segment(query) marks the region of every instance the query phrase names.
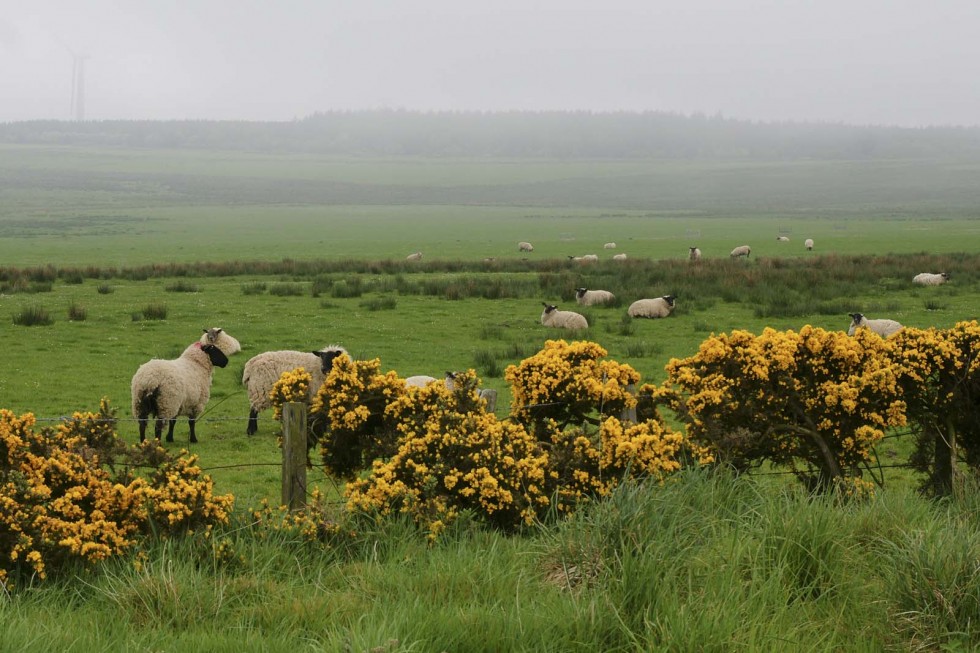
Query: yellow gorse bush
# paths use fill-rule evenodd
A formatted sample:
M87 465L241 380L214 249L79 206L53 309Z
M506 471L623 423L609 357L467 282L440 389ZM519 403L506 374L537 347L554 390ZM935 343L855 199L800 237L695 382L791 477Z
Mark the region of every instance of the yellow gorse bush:
M116 438L114 415L104 399L97 414L77 412L57 427L36 431L33 414L15 416L10 410L0 409L0 585L8 586L16 575L35 575L40 579L72 560L90 564L131 551L146 533L172 534L180 530L225 521L233 498L212 496L210 479L201 475L190 459L173 459L150 443L130 448ZM129 465L154 461L162 465L150 479L134 478ZM121 456L127 457L120 471L114 468Z
M302 366L293 370L284 372L274 384L269 394L274 413L273 418L281 421L283 405L292 402L308 403L309 389L312 382L312 376Z
M766 460L796 468L804 479L824 485L871 458L873 445L882 439L886 429L906 425L905 405L899 381L903 369L892 357L893 344L864 329L853 336L806 326L798 332L766 329L758 336L742 330L708 338L693 357L671 360L666 367L669 376L662 389L651 393L667 404L687 423L688 435L696 441L712 447L724 461L745 468Z

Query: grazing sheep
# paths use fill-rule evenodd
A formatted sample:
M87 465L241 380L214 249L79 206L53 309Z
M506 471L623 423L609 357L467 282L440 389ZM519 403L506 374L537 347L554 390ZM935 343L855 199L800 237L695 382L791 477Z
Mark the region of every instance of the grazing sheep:
M899 322L889 319L875 319L869 320L862 314L858 313L848 314L852 318L852 322L847 332L849 336L854 335L857 328L866 327L884 338L888 337L904 328Z
M805 240L804 244L807 251L812 251L814 246L814 243L813 239L809 238Z
M406 258L407 261L421 261L423 257L422 251L417 251L408 255Z
M209 398L214 366L226 367L229 356L241 350L239 342L219 328L205 329L201 338L187 347L178 359L153 359L141 365L133 376L131 383L132 412L138 421L140 442L145 441L145 433L149 415L156 416L154 435L159 441L164 422L168 422L167 442L173 442L173 433L177 417L181 415L187 416L189 427L189 441L196 444L195 421L204 410Z
M665 295L661 297L648 299L640 299L631 304L628 310L629 316L635 318L663 318L668 316L674 308L675 304L675 297L671 295Z
M556 305L550 305L543 302L544 309L541 315L541 324L548 327L570 329L584 329L589 327L586 318L582 315L578 313L570 311L558 311Z
M528 242L522 242L524 241L518 243L518 247L520 252L533 252L534 249L532 244Z
M248 423L246 431L247 435L253 435L258 431L257 419L259 412L272 406L270 392L283 373L302 367L310 375L309 396L310 401L317 394L332 366L335 358L348 352L340 345L330 345L319 351L305 352L290 350L270 351L258 354L247 361L244 368L242 382L247 390L250 406Z
M617 246L615 242L608 242L603 245L604 249L615 249Z
M618 253L620 254L615 254L612 258L612 260L619 261L624 261L628 258L626 254L624 253Z
M790 242L790 238L787 236L777 236L776 239L777 242Z
M424 375L416 375L405 378L405 383L406 387L424 387L430 383L438 381L435 377ZM452 371L446 371L444 378L444 382L448 390L452 390L456 387L454 383L457 373Z
M589 306L608 303L615 300L615 296L610 291L602 290L589 290L585 288L578 288L576 291L576 300L579 305L585 306Z
M935 286L943 284L950 280L950 276L948 273L942 272L940 273L921 273L913 277L912 281L916 284L928 286Z
M741 257L745 257L747 258L750 256L751 250L750 246L746 245L742 245L735 248L731 251L730 256L733 259Z
M702 256L701 250L697 247L689 247L689 261L696 262L701 260Z

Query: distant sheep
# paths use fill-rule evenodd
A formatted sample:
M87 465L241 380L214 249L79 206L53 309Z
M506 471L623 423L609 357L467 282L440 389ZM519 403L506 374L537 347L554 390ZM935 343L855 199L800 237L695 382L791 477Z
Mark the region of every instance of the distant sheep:
M666 317L673 311L675 304L675 297L671 295L664 295L662 297L638 300L631 304L628 310L629 316L635 318L662 318Z
M132 413L138 422L140 442L145 441L145 432L150 414L156 417L154 429L155 436L159 441L165 421L169 424L166 442L173 442L173 433L177 417L183 415L188 417L190 443L196 443L195 420L202 414L209 399L214 366L226 367L229 356L241 350L239 342L219 328L206 329L200 339L189 345L177 359L152 359L138 368L131 381Z
M588 306L603 304L615 301L614 294L606 290L589 290L585 288L578 288L576 291L576 300L579 305Z
M730 256L733 259L741 257L745 257L747 258L750 256L751 250L750 246L746 245L742 245L735 248L731 251Z
M532 244L528 242L522 242L524 241L518 243L518 247L520 252L533 252L534 249Z
M589 254L581 256L568 256L569 260L576 262L583 263L588 263L595 262L599 260L597 255L593 254Z
M777 242L790 242L790 238L787 236L777 236L776 239Z
M542 325L553 328L576 329L585 329L589 327L586 318L582 315L578 313L570 311L558 311L556 305L550 305L546 303L542 303L544 307L540 320Z
M604 250L605 249L615 249L617 246L615 242L608 242L603 245Z
M889 319L875 319L869 320L863 314L857 313L848 315L853 319L847 332L849 336L853 336L857 328L865 327L884 338L891 336L904 328L899 322Z
M805 240L804 244L807 251L812 251L814 247L814 243L813 239L809 238Z
M422 251L417 251L411 254L406 257L406 261L421 261L423 257Z
M689 261L694 262L700 261L702 257L701 250L697 247L689 247Z
M244 368L242 382L247 391L250 405L249 417L246 431L247 435L254 435L258 429L257 419L259 412L272 406L270 395L272 389L283 373L302 367L311 377L308 396L310 400L315 397L332 367L334 359L348 351L338 345L329 345L318 351L306 352L290 350L270 351L258 354L247 361Z
M619 261L624 261L628 258L626 254L624 253L618 253L618 254L613 255L612 260Z
M426 375L415 375L406 378L405 383L406 387L422 387L439 380L434 377ZM443 381L449 390L453 390L455 387L455 380L457 373L452 371L446 371Z
M939 273L921 273L912 278L913 283L926 286L934 286L941 285L949 281L950 277L948 273L943 272Z

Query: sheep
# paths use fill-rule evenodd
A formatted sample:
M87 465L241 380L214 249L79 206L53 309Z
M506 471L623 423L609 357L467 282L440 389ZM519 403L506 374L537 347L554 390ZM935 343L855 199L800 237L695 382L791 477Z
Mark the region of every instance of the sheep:
M570 329L583 329L588 328L588 323L585 317L578 313L570 311L558 311L556 305L552 305L542 302L544 309L540 317L541 324L548 327Z
M576 291L576 300L579 305L588 306L603 304L615 301L615 296L610 291L602 290L589 290L585 288L578 288Z
M702 257L701 250L697 247L693 246L689 248L689 261L694 262L700 261Z
M519 252L533 252L534 249L532 244L528 242L523 241L518 243Z
M287 350L281 350L264 352L250 358L246 363L243 371L242 382L247 391L250 407L246 435L254 435L258 430L257 419L259 412L272 406L270 392L283 373L302 367L311 377L309 388L309 399L316 395L332 367L334 359L349 352L339 345L329 345L318 351L306 352Z
M200 339L189 345L177 359L152 359L139 367L131 380L132 413L139 423L139 440L144 443L149 414L156 417L154 430L156 439L160 439L164 422L168 422L167 442L173 442L173 433L177 417L181 415L187 415L189 427L189 441L196 444L195 421L204 409L209 399L214 366L225 367L229 361L227 357L241 350L239 342L220 328L205 329Z
M435 377L424 375L416 375L405 378L405 383L406 387L424 387L430 383L439 381ZM448 390L452 390L456 387L454 382L458 372L448 371L444 375L444 382Z
M787 236L777 236L776 239L777 242L790 242L790 238Z
M749 258L751 251L750 245L743 245L735 248L731 251L730 256L733 259L741 257Z
M613 255L612 260L619 261L624 261L628 258L626 254L624 253L618 253L618 254Z
M583 264L598 261L598 256L594 254L588 254L581 256L568 256L569 260Z
M916 284L928 286L935 286L943 284L950 280L950 276L948 273L942 272L940 273L921 273L913 277L912 281Z
M406 256L406 261L421 261L423 257L422 251L417 251Z
M805 240L804 245L807 251L812 251L814 246L814 242L812 238L809 238Z
M889 319L875 319L869 320L861 313L848 314L852 318L852 322L847 332L849 336L853 336L857 328L866 327L884 338L891 336L904 328L899 322Z
M608 242L603 245L604 249L615 249L617 246L615 242Z
M661 297L649 299L640 299L631 304L628 310L629 316L635 318L662 318L666 317L673 311L675 304L675 296L669 295L665 295Z

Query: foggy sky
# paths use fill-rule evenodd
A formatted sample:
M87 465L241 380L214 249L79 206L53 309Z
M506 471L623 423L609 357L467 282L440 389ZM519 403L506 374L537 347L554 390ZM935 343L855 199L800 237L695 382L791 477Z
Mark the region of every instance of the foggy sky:
M0 0L0 121L70 119L73 55L85 55L86 119L205 119L290 120L334 109L669 111L765 121L781 120L912 126L980 124L980 0L490 0L278 0Z

